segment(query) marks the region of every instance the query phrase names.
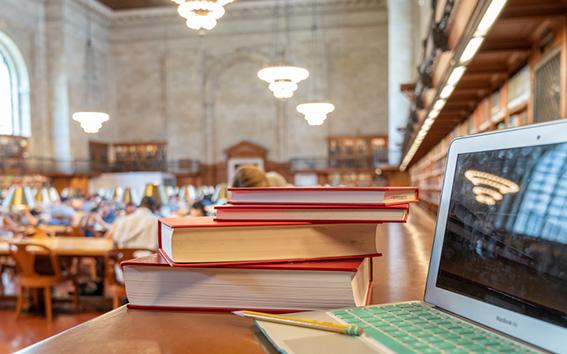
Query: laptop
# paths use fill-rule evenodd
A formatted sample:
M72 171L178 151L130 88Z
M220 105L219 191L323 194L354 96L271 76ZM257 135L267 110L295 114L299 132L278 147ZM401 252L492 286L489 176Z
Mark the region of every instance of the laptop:
M296 316L326 321L360 325L364 330L364 335L356 337L260 321L256 324L270 342L282 353L480 353L504 352L508 353L567 352L567 120L459 138L452 142L448 154L424 298L420 301L377 305L356 308L301 313Z

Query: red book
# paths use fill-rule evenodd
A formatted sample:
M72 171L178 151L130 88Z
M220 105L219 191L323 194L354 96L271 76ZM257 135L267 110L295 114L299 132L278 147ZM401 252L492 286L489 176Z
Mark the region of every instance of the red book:
M122 262L127 296L130 308L204 310L231 311L241 309L252 309L277 312L286 312L360 306L368 304L371 296L372 282L372 262L370 258L347 259L338 261L323 261L225 266L215 268L185 267L170 267L168 262L158 254L150 256Z
M228 205L218 206L215 208L217 213L215 220L220 221L288 221L333 222L366 223L399 222L405 222L408 214L409 208L407 204L403 205L389 206L378 206L370 205L366 206L354 205L347 206L343 205L255 205L232 205Z
M276 187L270 188L229 188L231 195L229 203L232 204L320 204L343 205L391 205L412 203L418 201L418 189L413 187Z
M376 236L383 226L375 223L348 223L332 222L320 223L298 222L270 222L266 221L246 222L217 222L211 217L196 217L192 218L177 218L161 219L159 227L159 247L172 263L250 263L283 262L305 260L347 258L373 256L377 254Z

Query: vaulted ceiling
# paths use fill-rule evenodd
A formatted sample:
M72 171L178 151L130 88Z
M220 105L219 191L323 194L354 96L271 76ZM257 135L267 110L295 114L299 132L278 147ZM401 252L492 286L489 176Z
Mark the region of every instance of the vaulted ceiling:
M170 0L98 0L102 3L114 10L122 10L133 9L154 7L165 6L172 6L176 4Z

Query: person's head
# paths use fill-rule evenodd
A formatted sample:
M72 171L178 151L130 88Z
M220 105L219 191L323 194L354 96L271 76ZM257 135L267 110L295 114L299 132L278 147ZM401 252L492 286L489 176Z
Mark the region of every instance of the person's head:
M137 207L135 203L129 202L125 207L125 211L127 215L134 213L136 211Z
M242 166L237 169L232 181L232 186L237 188L242 187L268 187L268 181L264 172L259 168L255 166L249 165L245 165L247 166Z
M288 183L284 177L279 173L274 171L271 171L266 173L266 179L267 177L269 187L284 187L288 185Z
M140 203L139 207L141 208L145 208L149 210L153 213L157 212L158 211L160 207L154 197L145 196Z
M190 211L190 215L194 217L206 216L207 212L206 214L205 205L199 201L192 204Z

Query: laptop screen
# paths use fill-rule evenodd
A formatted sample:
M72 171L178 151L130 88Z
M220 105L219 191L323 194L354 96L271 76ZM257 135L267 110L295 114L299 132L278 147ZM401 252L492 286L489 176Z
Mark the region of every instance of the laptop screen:
M535 318L567 327L567 143L468 153L458 155L436 285L441 288Z

